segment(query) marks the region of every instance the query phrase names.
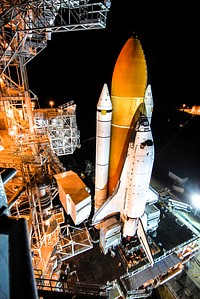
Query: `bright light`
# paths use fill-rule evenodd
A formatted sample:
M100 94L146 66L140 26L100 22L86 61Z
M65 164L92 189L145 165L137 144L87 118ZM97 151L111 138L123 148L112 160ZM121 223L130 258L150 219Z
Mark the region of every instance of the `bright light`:
M195 208L200 208L200 194L194 194L192 197L192 202Z
M14 130L10 129L9 132L9 134L11 137L15 136L16 132Z
M54 106L54 101L50 100L52 101L49 101L49 104L51 108Z
M13 110L11 109L7 109L7 116L11 118L13 117Z

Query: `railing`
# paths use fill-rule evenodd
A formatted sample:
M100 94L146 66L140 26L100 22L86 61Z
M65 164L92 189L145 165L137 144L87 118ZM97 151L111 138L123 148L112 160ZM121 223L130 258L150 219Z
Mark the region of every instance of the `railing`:
M107 298L106 297L106 287L105 285L82 283L78 281L75 282L65 281L62 279L57 280L51 279L47 279L36 277L36 285L38 290L38 294L41 295L45 293L51 292L61 292L64 294L72 294L88 296L93 296L91 295L103 297Z

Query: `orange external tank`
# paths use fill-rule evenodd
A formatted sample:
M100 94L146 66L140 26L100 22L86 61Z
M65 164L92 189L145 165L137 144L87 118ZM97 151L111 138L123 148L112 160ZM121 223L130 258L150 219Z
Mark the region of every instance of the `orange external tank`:
M112 118L110 154L109 169L109 176L108 191L109 195L113 192L119 179L127 151L131 129L133 128L138 117L143 108L144 98L147 82L147 70L146 61L140 41L136 37L132 36L126 42L119 55L114 68L111 87L111 96L113 111Z

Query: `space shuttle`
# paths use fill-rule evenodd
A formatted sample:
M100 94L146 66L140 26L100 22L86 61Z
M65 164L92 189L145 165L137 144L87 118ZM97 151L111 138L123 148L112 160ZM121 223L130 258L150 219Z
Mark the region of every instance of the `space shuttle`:
M153 261L145 234L144 228L147 221L145 211L145 207L148 199L151 195L152 190L149 188L151 175L154 159L154 144L151 130L148 119L143 113L136 122L136 126L133 130L131 136L125 161L119 181L113 193L95 213L92 220L93 224L97 224L105 219L118 213L120 213L120 217L123 223L123 236L127 238L137 235L144 248L146 254L152 265Z
M117 96L112 93L110 99L107 86L108 85L104 85L97 107L99 115L97 122L96 165L95 186L99 186L95 191L95 202L97 202L96 208L92 220L93 225L100 225L108 218L118 214L123 224L123 237L129 239L136 236L139 238L149 262L153 266L154 261L148 243L145 230L147 226L147 217L145 213L145 207L149 198L156 195L150 187L150 182L154 159L154 143L150 124L152 115L153 105L153 100L150 83L144 90L145 81L142 79L140 94L133 94L136 90L134 85L130 90L130 94L125 96L122 100L121 95ZM125 53L127 56L127 45L128 51L137 48L136 55L141 51L140 44L137 40L130 38L125 46ZM104 190L104 195L110 179L112 180L112 192L108 191L107 198L98 198L99 194L102 194L100 189ZM105 170L105 164L103 158L99 159L103 154L105 149L107 149L105 153L107 162L109 155L109 163L106 162L106 171ZM112 120L110 123L110 113L108 117L107 111L112 112ZM143 59L140 59L142 66L145 66ZM114 173L113 177L109 177L110 173ZM125 104L129 106L127 111L127 107L124 108ZM124 117L125 122L121 123ZM136 81L137 89L138 93L138 85ZM101 111L98 107L103 107ZM129 108L133 106L133 111ZM112 155L116 156L112 160ZM102 164L97 162L102 160ZM101 142L97 141L100 137ZM141 66L139 68L141 75ZM124 57L121 58L123 63ZM136 61L138 67L138 59ZM124 101L127 97L128 101ZM109 127L111 122L111 130ZM107 171L108 165L110 169ZM129 113L126 118L126 113ZM108 173L107 177L104 175ZM119 66L117 66L119 72Z
M151 195L152 190L149 187L154 158L154 144L150 126L147 118L143 113L139 118L136 124L136 128L133 131L131 136L125 161L121 175L117 185L112 195L108 197L105 203L98 209L93 218L93 223L98 223L100 222L109 215L110 216L119 212L124 223L123 234L124 237L130 236L134 236L136 232L137 222L135 219L139 218L143 216L146 204L148 199Z

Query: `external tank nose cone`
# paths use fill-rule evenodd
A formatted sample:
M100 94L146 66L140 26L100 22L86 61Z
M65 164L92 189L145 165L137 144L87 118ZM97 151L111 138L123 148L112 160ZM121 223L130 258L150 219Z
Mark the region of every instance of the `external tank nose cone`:
M111 92L112 96L135 97L140 97L144 95L144 91L146 87L147 81L147 71L146 62L142 47L140 42L137 38L132 36L127 41L121 51L116 62L112 78L112 83Z

